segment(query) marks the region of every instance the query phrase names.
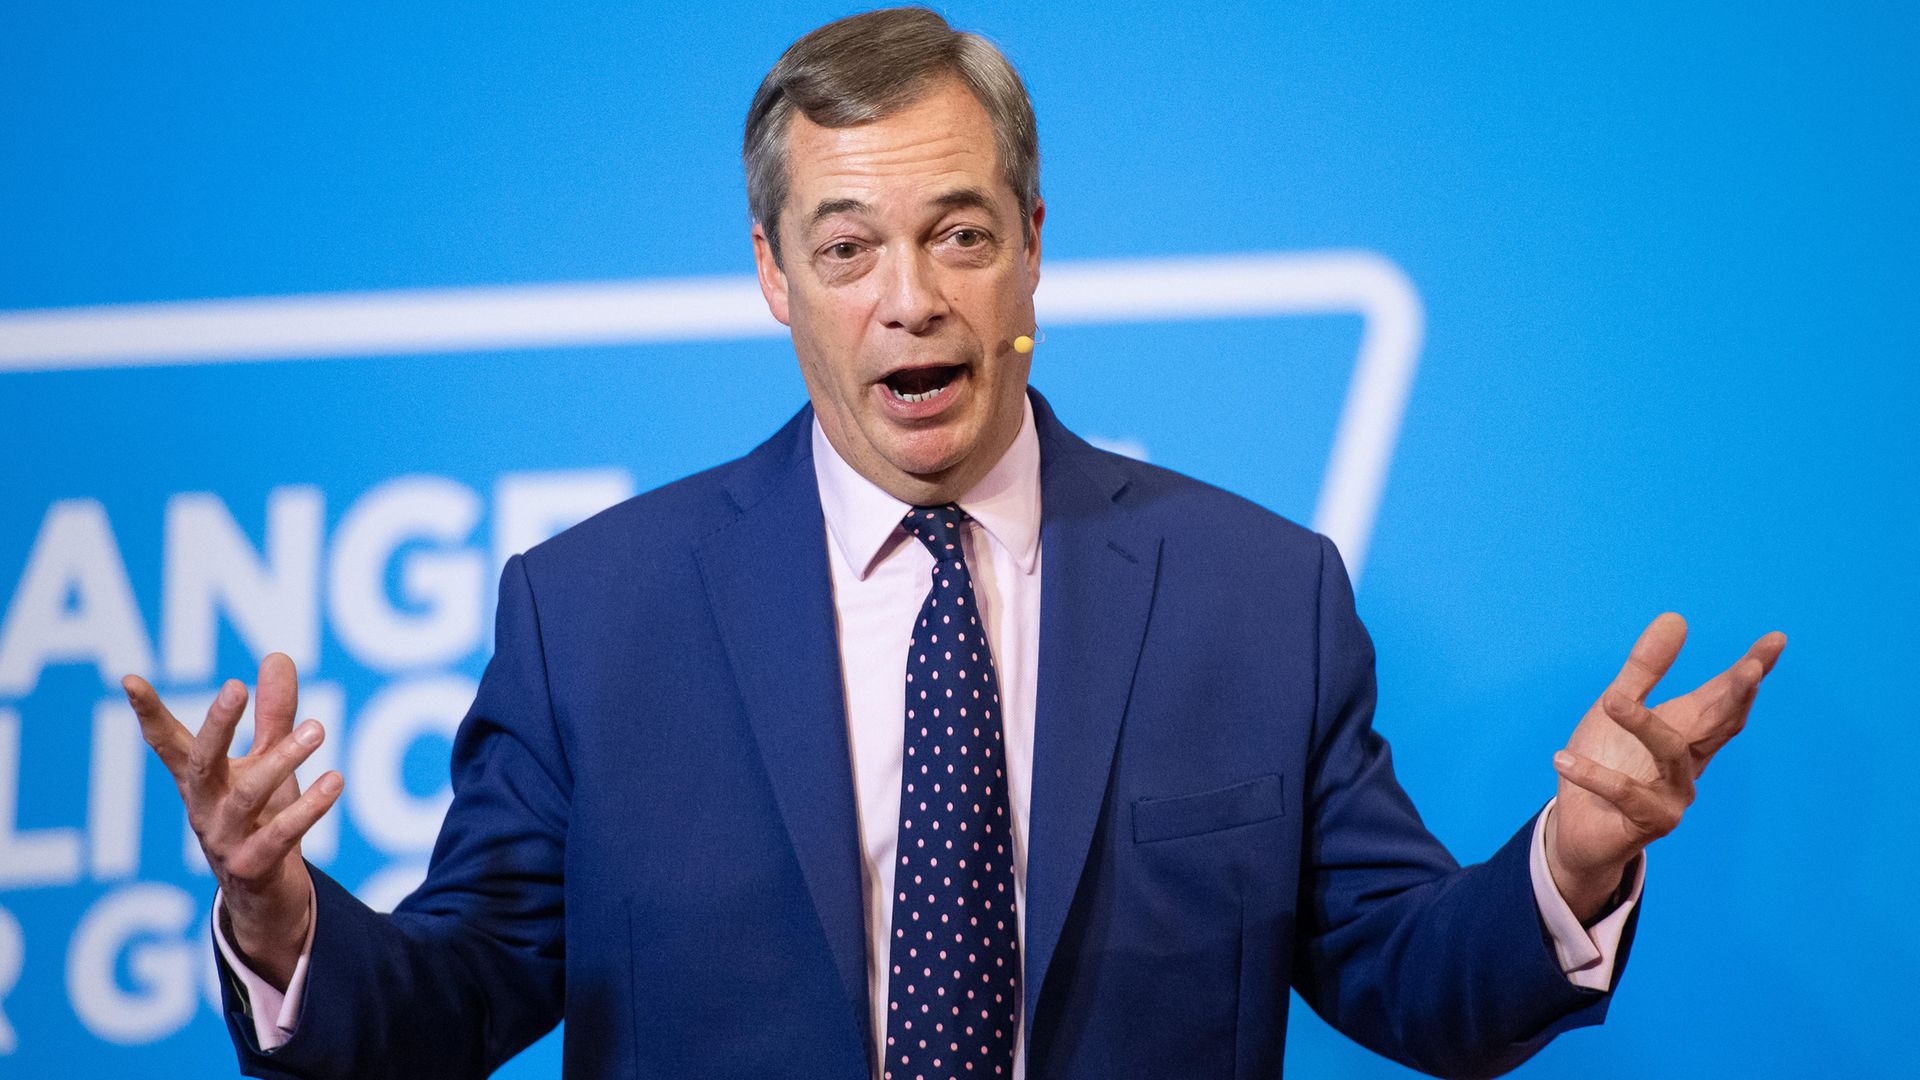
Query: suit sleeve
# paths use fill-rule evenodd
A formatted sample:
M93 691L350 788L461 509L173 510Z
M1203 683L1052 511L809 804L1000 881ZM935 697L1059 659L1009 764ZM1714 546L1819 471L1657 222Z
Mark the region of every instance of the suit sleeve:
M271 1052L262 1052L230 978L222 979L227 1019L244 1074L276 1080L322 1080L326 1078L442 1080L483 1076L555 1026L562 1013L564 953L562 866L572 780L551 704L535 600L523 560L517 555L505 567L501 583L495 653L455 738L452 757L454 800L439 834L426 881L389 916L374 912L326 874L312 868L317 912L302 1013L291 1039Z
M1531 819L1486 862L1461 869L1427 828L1394 776L1388 744L1372 729L1375 694L1373 647L1356 614L1345 568L1332 544L1322 539L1316 715L1305 796L1308 819L1294 984L1305 1000L1330 1024L1363 1045L1408 1066L1441 1076L1496 1076L1518 1066L1563 1030L1602 1022L1611 994L1574 986L1564 974L1542 927L1530 873ZM1614 978L1617 982L1633 936L1631 922L1621 937Z

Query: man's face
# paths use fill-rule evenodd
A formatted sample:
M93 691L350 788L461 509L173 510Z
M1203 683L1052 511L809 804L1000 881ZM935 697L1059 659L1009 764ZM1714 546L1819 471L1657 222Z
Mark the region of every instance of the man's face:
M989 471L1018 434L1031 358L1013 351L1013 338L1034 332L1032 295L1039 276L1041 205L1023 223L1015 194L1002 176L988 114L962 82L939 82L916 103L877 122L829 130L795 113L788 131L789 196L778 221L784 267L775 265L762 226L753 227L759 281L773 315L788 327L816 415L833 447L861 474L907 503L930 504L956 499Z

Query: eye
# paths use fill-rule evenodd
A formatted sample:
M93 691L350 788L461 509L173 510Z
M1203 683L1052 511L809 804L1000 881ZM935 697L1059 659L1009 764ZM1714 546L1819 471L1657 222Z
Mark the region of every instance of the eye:
M843 261L852 259L859 254L859 246L849 241L841 241L829 246L825 252L830 258Z
M986 242L986 234L980 230L972 228L961 228L950 234L950 240L958 246L965 248L978 246Z

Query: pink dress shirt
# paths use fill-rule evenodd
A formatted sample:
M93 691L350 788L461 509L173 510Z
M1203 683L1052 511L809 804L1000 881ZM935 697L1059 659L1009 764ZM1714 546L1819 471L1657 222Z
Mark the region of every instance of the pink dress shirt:
M826 525L863 865L869 992L876 1063L884 1058L892 888L902 769L906 650L911 627L927 592L933 556L898 527L909 507L857 473L832 447L816 420L812 433L814 468ZM1014 856L1014 885L1022 939L1025 935L1027 829L1030 811L1042 573L1040 451L1030 403L1016 440L989 474L957 501L972 519L961 539L1000 678ZM1643 887L1645 859L1638 860L1628 899L1590 928L1583 928L1553 884L1545 859L1543 827L1552 803L1535 822L1530 863L1535 897L1562 969L1574 985L1604 990L1611 980L1619 937ZM216 895L215 928L220 949L248 994L259 1046L272 1050L292 1036L301 1006L307 955L303 954L284 996L242 964L219 929L221 899ZM1024 1080L1024 1024L1016 1036L1014 1080Z

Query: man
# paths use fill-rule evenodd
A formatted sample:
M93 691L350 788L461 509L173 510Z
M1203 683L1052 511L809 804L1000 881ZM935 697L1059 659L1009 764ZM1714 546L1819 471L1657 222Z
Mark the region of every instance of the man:
M454 747L455 794L426 883L390 917L376 915L299 857L299 839L342 790L337 773L298 793L291 771L323 737L312 720L295 729L295 672L282 655L261 664L255 749L225 758L246 688L230 681L196 737L171 717L141 678L125 681L149 741L174 773L222 890L216 906L230 1022L244 1071L267 1077L480 1076L565 1018L568 1076L1221 1077L1279 1073L1290 985L1341 1030L1382 1053L1437 1074L1486 1075L1513 1067L1566 1027L1600 1021L1629 946L1645 844L1675 827L1705 761L1736 732L1785 639L1769 634L1724 674L1653 711L1643 701L1678 652L1685 624L1662 615L1556 759L1560 794L1488 862L1461 870L1418 821L1372 728L1372 654L1336 551L1323 539L1217 489L1088 447L1026 385L1043 227L1035 130L1024 87L997 51L922 9L896 9L836 21L790 47L754 98L745 143L755 262L769 309L790 328L812 405L748 457L627 502L507 563L495 654Z

